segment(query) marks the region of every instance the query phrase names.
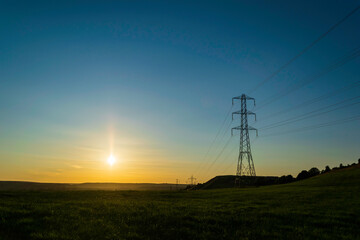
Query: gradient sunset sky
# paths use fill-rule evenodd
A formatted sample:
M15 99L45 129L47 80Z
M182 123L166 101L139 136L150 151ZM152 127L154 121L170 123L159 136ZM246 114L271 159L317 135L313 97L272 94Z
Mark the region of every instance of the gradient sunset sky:
M224 127L209 152L209 148L229 111L238 110L237 104L231 109L231 98L245 93L255 98L259 106L283 91L302 83L354 49L360 47L360 11L354 14L275 77L250 94L251 90L357 6L360 1L300 1L0 1L0 180L18 180L50 182L173 182L178 178L182 184L193 174L202 182L216 175L235 174L237 158L238 136L231 137L227 126L239 125L239 119L230 124L231 117L226 119ZM259 138L251 133L253 156L257 175L272 175L295 174L313 166L323 169L327 164L331 167L355 162L360 156L360 120L304 131L290 131L360 115L360 88L356 83L360 81L360 59L356 58L342 66L265 106L252 108L257 113L258 123L249 116L249 124L259 129ZM353 105L272 129L261 131L262 127L348 100ZM332 92L336 94L323 100L280 114L274 114L307 101ZM106 160L112 153L117 162L111 167ZM222 151L223 146L228 140L230 144ZM336 91L356 84L345 91Z

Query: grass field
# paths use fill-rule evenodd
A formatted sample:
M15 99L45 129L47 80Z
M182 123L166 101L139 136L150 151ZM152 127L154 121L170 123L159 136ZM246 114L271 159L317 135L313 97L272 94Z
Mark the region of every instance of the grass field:
M332 239L360 239L360 166L338 170L309 179L285 185L278 185L255 188L172 192L168 191L30 191L24 192L14 191L0 192L0 239Z

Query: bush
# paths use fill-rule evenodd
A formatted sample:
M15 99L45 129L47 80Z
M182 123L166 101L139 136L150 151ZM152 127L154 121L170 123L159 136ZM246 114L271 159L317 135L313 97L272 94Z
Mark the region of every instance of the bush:
M309 178L310 177L312 177L320 174L320 172L318 168L314 167L312 168L308 171Z
M286 182L286 176L284 175L282 176L278 179L278 183L281 184L287 183Z
M288 182L293 182L294 180L293 176L291 175L287 175L286 178Z
M296 178L296 180L302 180L308 178L309 178L309 174L308 171L304 170L300 172Z
M281 176L278 180L278 183L281 184L290 183L294 181L294 179L292 175L288 175L286 176L285 175Z

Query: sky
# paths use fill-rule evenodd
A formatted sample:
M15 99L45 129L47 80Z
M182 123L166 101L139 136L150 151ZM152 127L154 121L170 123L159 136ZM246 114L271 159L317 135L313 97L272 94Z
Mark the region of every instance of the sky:
M14 180L48 182L138 182L170 183L179 179L182 184L193 174L200 183L216 175L235 174L238 155L239 135L231 136L230 128L240 124L238 117L231 121L228 112L239 110L239 105L231 106L231 99L244 93L256 99L257 107L248 102L249 109L257 113L257 122L249 115L249 125L259 129L258 138L251 130L252 152L257 175L277 176L291 174L295 176L303 169L332 167L356 162L360 155L360 120L345 122L341 120L360 116L359 94L360 60L356 58L312 81L307 81L360 46L360 9L311 48L268 81L254 90L254 88L356 7L360 1L138 1L0 1L0 180ZM264 128L271 124L303 116L310 112L322 114L270 129ZM314 126L340 120L340 124L318 128ZM117 161L111 166L106 161L111 154ZM316 102L311 101L326 94L330 96ZM320 112L338 107L326 113ZM280 94L279 98L269 101Z

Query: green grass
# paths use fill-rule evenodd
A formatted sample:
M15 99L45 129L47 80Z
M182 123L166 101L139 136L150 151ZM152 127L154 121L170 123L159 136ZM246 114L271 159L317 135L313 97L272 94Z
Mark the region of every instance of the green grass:
M0 239L164 239L324 239L360 239L360 167L356 166L349 169L343 169L302 181L289 184L254 188L174 192L160 191L70 191L0 192Z

